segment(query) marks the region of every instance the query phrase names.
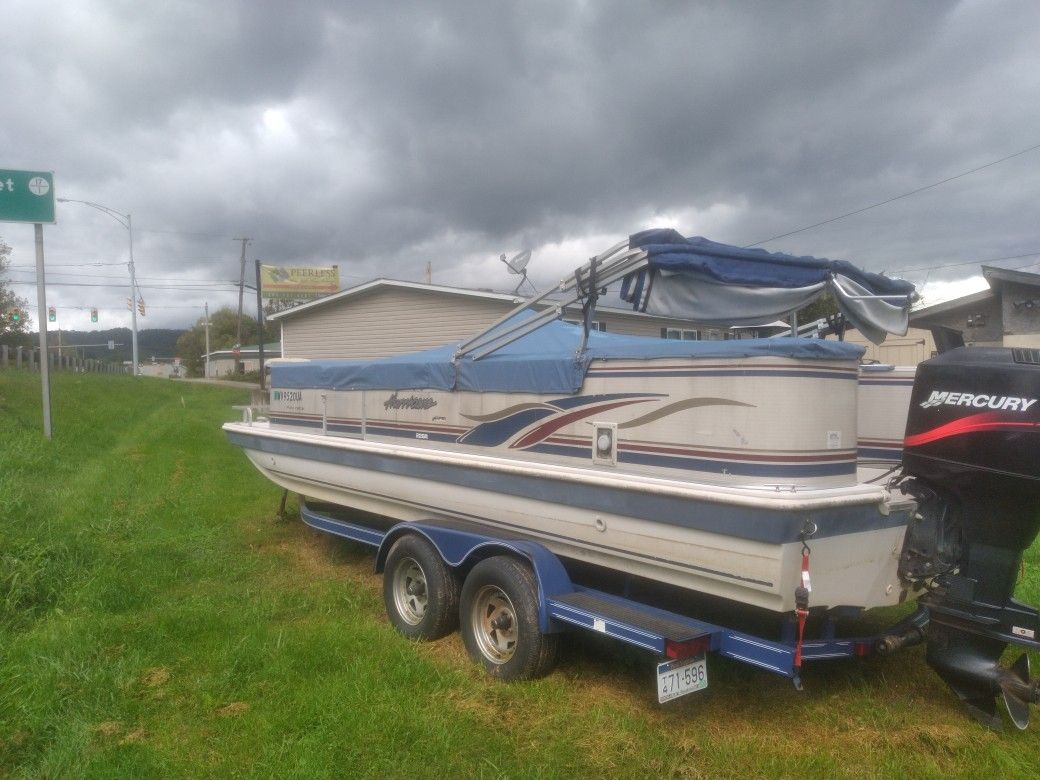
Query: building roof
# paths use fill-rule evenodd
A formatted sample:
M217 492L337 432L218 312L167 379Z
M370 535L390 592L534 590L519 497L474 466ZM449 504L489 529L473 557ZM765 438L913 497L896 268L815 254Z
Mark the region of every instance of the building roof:
M912 325L926 319L958 310L964 307L975 307L980 303L990 301L996 297L996 292L992 289L986 289L957 298L952 299L911 311L909 319Z
M422 291L478 298L486 300L498 300L515 304L521 303L526 298L511 294L413 282L380 278L373 280L309 302L266 316L267 321L282 320L321 307L363 294L376 289L386 287L421 290Z
M910 315L911 323L931 318L936 315L945 314L966 307L973 307L996 298L1000 287L1005 283L1012 283L1040 288L1040 274L1026 271L1000 268L993 266L981 265L983 275L990 288L956 298L941 302L912 311Z
M479 290L382 278L378 278L373 280L309 302L265 316L267 321L279 321L376 290L386 288L409 289L462 297L505 302L509 304L518 305L529 297L509 293L501 293L488 290ZM597 312L608 313L616 316L640 319L648 317L657 320L670 320L681 323L689 323L691 320L658 315L652 315L625 308L596 305ZM761 325L749 325L743 327L770 327L776 323L765 323ZM550 296L543 304L549 307L555 303ZM578 307L570 306L569 311Z
M273 342L264 344L265 356L281 355L281 342ZM259 355L259 345L247 345L240 347L240 352L238 357L246 356L251 357ZM216 357L235 357L232 348L223 349L211 351L208 355L204 354L203 357L215 358Z
M984 277L991 287L999 287L1001 283L1009 282L1027 286L1031 286L1040 288L1040 274L1028 271L1007 269L983 265L982 269Z

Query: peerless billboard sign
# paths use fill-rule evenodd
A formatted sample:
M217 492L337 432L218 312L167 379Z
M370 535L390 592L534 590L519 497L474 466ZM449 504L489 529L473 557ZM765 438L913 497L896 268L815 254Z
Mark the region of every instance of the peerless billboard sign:
M263 298L292 300L322 297L339 291L339 277L338 266L324 267L281 267L261 265L260 270L261 293Z

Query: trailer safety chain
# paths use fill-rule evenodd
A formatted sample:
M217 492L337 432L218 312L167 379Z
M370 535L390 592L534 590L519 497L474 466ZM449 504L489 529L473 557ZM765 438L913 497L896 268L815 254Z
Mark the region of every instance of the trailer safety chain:
M798 635L795 648L794 665L796 676L800 673L805 626L809 611L809 599L811 592L811 583L809 571L809 565L811 550L807 542L817 530L817 525L808 519L803 526L800 536L802 547L801 581L795 592L796 613L798 621Z

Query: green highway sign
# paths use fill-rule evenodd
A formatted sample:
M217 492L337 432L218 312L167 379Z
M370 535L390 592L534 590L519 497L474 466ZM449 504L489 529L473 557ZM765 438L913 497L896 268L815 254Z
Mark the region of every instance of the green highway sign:
M53 172L0 169L0 222L55 223L55 204Z

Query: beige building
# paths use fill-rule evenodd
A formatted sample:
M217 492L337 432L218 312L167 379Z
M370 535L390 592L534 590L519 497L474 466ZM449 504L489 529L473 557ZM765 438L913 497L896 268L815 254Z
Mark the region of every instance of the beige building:
M857 330L849 330L844 337L846 342L862 346L866 349L862 361L904 366L914 366L936 354L936 347L931 332L920 328L911 327L904 337L891 335L880 345L876 345L869 341Z
M523 301L523 297L508 294L383 279L376 280L270 315L267 321L281 323L282 357L289 359L314 358L370 358L417 351L463 340L481 331ZM771 335L784 326L774 324L748 328L706 328L687 321L652 316L627 310L599 306L595 312L598 329L614 333L652 337L715 340ZM566 309L564 320L580 321L581 309Z

